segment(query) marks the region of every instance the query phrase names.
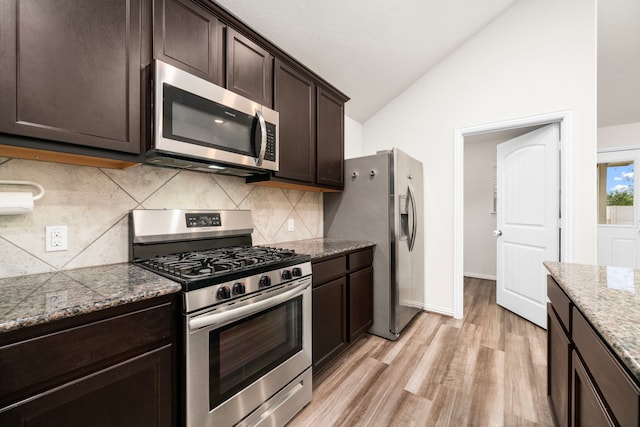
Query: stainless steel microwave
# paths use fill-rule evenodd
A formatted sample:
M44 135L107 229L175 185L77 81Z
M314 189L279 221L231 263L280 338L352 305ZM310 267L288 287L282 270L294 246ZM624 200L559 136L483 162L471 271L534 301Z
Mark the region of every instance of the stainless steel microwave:
M145 162L157 165L242 176L249 176L279 170L278 131L279 113L273 110L161 61L155 60L153 85L154 123L151 145L145 153Z

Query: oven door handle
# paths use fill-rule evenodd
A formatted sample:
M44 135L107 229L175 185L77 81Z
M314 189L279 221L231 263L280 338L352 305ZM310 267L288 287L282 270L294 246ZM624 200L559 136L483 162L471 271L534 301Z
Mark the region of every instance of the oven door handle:
M310 280L304 280L292 289L277 295L258 302L253 303L237 308L217 313L203 315L189 320L189 330L195 330L207 327L223 325L230 322L259 312L301 295L311 284Z

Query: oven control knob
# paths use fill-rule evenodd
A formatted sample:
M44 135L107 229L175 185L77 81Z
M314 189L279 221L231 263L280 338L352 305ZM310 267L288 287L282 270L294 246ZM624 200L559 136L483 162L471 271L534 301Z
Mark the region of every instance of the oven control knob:
M217 293L216 295L218 300L222 300L231 298L231 293L229 287L225 286L221 286L223 287L218 288Z
M244 294L246 292L245 285L242 283L238 282L233 285L232 290L233 294L236 295Z
M283 280L288 280L292 279L292 274L291 270L286 269L282 271L281 275Z
M295 267L292 269L292 273L294 277L301 277L302 275L302 269L299 267Z
M259 280L259 287L266 287L271 286L271 280L269 276L261 276Z

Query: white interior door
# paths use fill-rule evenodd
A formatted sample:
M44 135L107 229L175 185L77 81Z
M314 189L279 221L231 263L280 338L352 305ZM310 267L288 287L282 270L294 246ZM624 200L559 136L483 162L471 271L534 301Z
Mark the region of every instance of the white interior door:
M559 124L551 124L528 133L497 146L497 228L494 233L497 238L497 304L546 329L546 272L542 261L558 261L559 254Z
M640 219L636 208L637 204L635 166L640 160L640 150L625 150L612 152L598 153L598 229L597 233L598 239L597 253L599 265L607 265L621 267L636 268L640 267Z

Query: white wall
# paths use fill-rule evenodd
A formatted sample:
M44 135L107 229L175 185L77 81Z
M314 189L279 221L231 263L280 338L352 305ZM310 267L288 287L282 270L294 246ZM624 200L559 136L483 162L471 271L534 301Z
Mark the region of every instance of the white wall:
M576 262L596 263L596 193L595 189L596 133L596 0L521 0L420 79L363 125L364 155L395 145L423 162L425 173L425 267L426 271L425 308L444 313L453 313L453 208L454 130L508 119L567 110L574 110L576 146L574 152L574 200L569 201L576 215L565 221L573 221L575 229L571 259Z
M598 149L622 147L636 147L640 146L640 122L637 122L620 125L597 128L597 145Z
M345 133L344 140L345 138L344 155L345 159L359 157L363 155L363 128L360 123L346 116L345 117Z
M501 141L492 140L480 142L466 142L464 148L464 272L465 276L496 280L496 240L491 233L496 227L496 216L493 212L494 168L496 161L496 145Z

